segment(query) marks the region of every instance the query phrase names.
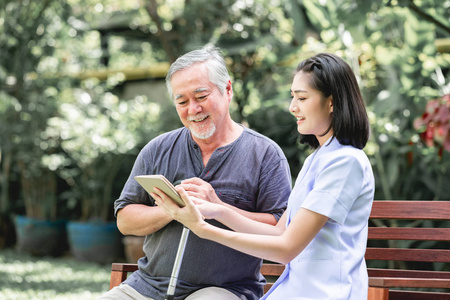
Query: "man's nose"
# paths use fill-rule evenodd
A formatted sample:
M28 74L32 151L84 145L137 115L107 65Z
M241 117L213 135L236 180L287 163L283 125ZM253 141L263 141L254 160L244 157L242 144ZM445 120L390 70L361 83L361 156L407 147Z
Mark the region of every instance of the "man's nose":
M190 101L189 106L189 113L192 114L196 114L202 111L202 106L196 101Z

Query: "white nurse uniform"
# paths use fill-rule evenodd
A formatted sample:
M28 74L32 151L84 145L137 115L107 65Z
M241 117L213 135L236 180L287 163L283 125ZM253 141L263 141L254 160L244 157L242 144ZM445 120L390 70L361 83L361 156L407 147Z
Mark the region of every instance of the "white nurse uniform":
M327 299L333 299L358 300L367 299L368 283L368 276L364 256L366 248L368 227L368 220L374 198L374 180L371 165L364 151L351 146L342 146L336 138L328 141L307 158L300 172L290 196L287 212L287 225L301 207L329 217L328 221L306 248L286 266L286 270L262 299L274 300Z

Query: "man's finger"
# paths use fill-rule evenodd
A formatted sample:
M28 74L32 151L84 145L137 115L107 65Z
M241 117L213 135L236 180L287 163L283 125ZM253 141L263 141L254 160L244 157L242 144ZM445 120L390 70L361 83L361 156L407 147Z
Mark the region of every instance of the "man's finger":
M190 178L182 181L182 184L189 184L200 185L206 182L201 179L197 177L192 177L194 178Z

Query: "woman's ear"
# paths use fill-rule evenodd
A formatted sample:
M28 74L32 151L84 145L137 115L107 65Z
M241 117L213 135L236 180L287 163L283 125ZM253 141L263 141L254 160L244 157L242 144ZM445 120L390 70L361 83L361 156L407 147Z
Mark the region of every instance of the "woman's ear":
M330 113L334 112L333 111L333 99L332 95L330 95L327 100L328 102L329 100L328 106L329 104Z

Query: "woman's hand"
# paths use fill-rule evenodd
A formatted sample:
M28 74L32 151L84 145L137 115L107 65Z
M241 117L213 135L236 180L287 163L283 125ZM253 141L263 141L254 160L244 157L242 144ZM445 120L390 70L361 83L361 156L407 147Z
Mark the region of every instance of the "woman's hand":
M189 197L196 206L205 219L219 219L221 216L223 212L224 207L221 205L210 202L193 197Z
M213 203L220 204L224 203L220 200L211 184L199 178L191 178L182 181L180 185L187 193L191 197Z
M153 193L149 194L154 198L157 205L164 209L165 212L174 219L181 223L195 232L195 229L199 227L204 221L204 217L194 203L189 197L187 193L181 186L177 186L176 189L187 206L182 208L178 206L175 202L162 191L159 189L155 188Z

